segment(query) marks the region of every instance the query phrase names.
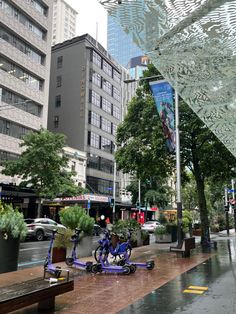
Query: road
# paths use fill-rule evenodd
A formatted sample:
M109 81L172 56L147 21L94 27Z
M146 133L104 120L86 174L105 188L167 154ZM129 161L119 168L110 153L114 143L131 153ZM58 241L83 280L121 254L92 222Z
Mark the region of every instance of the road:
M45 240L47 241L26 241L21 243L20 246L19 260L18 265L18 269L29 268L34 266L43 265L49 246L50 240ZM93 250L97 247L99 238L101 237L95 236L93 238Z

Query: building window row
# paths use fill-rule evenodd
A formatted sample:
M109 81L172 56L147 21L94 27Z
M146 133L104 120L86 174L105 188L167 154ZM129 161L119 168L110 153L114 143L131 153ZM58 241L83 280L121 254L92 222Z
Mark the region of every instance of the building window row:
M91 189L93 193L95 192L99 194L112 195L113 195L113 181L109 180L106 180L90 176L87 176L86 180L87 184L87 187ZM119 194L119 182L116 182L116 191L115 193L117 197Z
M114 162L110 160L93 154L89 154L87 161L87 167L90 168L98 170L106 173L113 174L114 172Z
M120 120L121 114L120 108L119 107L114 105L109 101L105 98L99 95L99 94L92 90L90 90L89 93L89 102L94 105L100 108L106 112L112 115L119 120Z
M0 118L0 133L3 134L20 139L22 139L24 135L33 130L30 129L25 127L8 120Z
M19 157L19 155L9 152L1 150L0 151L0 165L3 166L6 161L13 160L17 160Z
M88 116L88 123L99 128L108 133L111 134L115 135L117 127L117 126L110 121L96 113L92 111L89 111Z
M13 17L26 27L29 30L38 36L42 39L46 40L46 33L45 31L41 29L24 14L7 1L5 0L1 0L0 3L0 9L4 10L5 12L6 13Z
M106 61L96 52L93 49L91 52L91 61L104 71L108 76L112 78L118 83L122 82L121 81L121 74L117 71Z
M93 70L90 70L90 81L94 83L96 85L101 88L108 94L111 96L113 96L115 99L120 101L120 90L119 90L116 88L108 81L99 74Z
M88 145L95 148L105 151L105 152L113 154L114 152L115 145L114 144L112 141L97 134L91 131L88 131Z
M22 68L11 62L0 56L0 69L8 73L21 80L31 87L33 89L42 91L43 89L43 81L33 76L27 72Z
M38 1L34 0L26 0L26 2L27 2L33 6L38 12L45 16L47 16L48 9L44 6Z
M1 101L8 104L13 106L17 108L18 109L25 111L33 115L40 117L42 112L42 106L41 106L37 104L33 101L29 100L14 93L4 88L0 88L0 91ZM7 108L8 107L7 105L6 110ZM2 108L2 109L6 109L4 108Z
M25 54L33 61L39 64L42 64L42 66L45 62L45 56L42 55L37 52L33 49L27 44L23 41L15 36L4 28L0 26L0 38L4 40L19 50Z

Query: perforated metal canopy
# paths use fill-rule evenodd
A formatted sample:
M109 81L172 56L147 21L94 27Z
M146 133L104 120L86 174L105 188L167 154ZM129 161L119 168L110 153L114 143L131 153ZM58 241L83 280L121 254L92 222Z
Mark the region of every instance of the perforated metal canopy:
M150 58L156 67L202 120L215 134L234 156L236 156L236 42L236 1L222 0L124 0L120 1L114 0L98 0L117 21L133 40Z

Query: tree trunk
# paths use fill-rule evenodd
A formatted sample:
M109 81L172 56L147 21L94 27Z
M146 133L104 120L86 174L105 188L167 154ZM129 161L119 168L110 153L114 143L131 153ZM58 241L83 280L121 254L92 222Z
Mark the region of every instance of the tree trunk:
M196 182L198 199L198 203L200 212L201 228L201 245L210 241L209 224L208 211L206 203L205 191L204 186L204 179L202 175L201 174L200 168L198 160L195 160L194 165L194 174Z

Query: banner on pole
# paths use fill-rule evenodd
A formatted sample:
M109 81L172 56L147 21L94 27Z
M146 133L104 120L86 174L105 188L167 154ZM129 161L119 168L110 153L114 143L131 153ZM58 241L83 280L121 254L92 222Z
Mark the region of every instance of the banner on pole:
M171 153L175 152L176 146L175 124L174 111L174 106L173 95L174 91L170 84L168 82L164 81L155 81L149 83L155 102L162 124L163 130L166 140L166 144L168 149Z

